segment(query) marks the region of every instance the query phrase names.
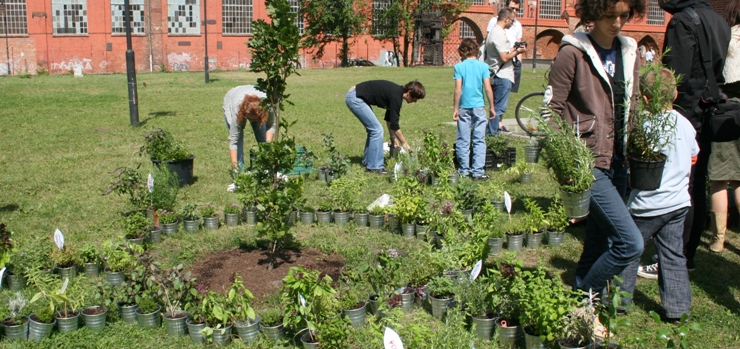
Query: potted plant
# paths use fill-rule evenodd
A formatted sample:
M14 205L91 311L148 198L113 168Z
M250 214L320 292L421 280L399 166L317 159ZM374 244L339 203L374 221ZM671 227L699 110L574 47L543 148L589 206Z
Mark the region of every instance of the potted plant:
M28 325L29 320L26 316L25 308L27 304L27 300L21 292L15 292L12 296L8 298L8 302L7 307L9 316L2 320L1 325L2 325L5 338L11 341L26 341L28 338Z
M157 211L159 217L159 221L162 226L162 231L165 235L169 236L177 232L179 224L180 218L179 214L173 211L161 209Z
M514 165L506 170L506 173L517 175L521 183L532 183L532 175L534 171L534 165L523 161L517 161Z
M283 286L281 290L281 303L286 314L291 314L291 317L284 317L283 326L299 329L307 329L301 338L304 343L319 343L318 326L335 314L338 309L337 299L335 298L336 292L331 285L332 281L331 277L316 270L300 267L291 267L283 281Z
M208 291L206 284L198 284L193 291L192 289L183 306L185 311L189 312L189 316L185 321L191 341L196 344L203 344L208 340L202 331L206 328L205 319L205 313L203 312L202 303Z
M279 306L263 309L260 313L260 330L269 340L276 341L282 339L284 335L283 326L284 313Z
M448 176L454 169L454 165L453 161L454 155L452 150L449 144L441 139L440 135L428 130L423 130L423 143L422 150L419 155L419 162L421 166L428 169L428 173L431 178L429 184L437 185L441 176Z
M77 276L77 267L81 264L81 260L73 244L68 242L61 248L54 246L49 254L49 258L55 266L56 269L62 279L66 278L73 279Z
M427 285L429 290L431 299L432 315L441 321L447 310L447 308L454 295L456 283L454 279L446 276L434 276Z
M306 225L310 225L314 223L315 219L315 210L313 206L306 204L305 204L299 209L300 213L300 220L302 224Z
M161 323L161 318L160 313L161 307L157 302L154 294L153 294L148 290L144 290L140 295L136 296L136 303L139 307L136 311L137 322L142 328L149 329L156 329L160 327Z
M233 275L234 280L231 289L228 294L230 302L233 306L233 320L234 326L240 338L245 344L250 345L255 341L259 334L259 330L260 318L256 316L255 312L252 306L253 294L244 285L240 275Z
M329 133L330 134L323 134L323 141L324 145L323 150L328 153L327 164L324 168L324 172L326 173L326 179L327 183L331 184L333 180L338 178L346 174L350 163L349 159L341 154L337 149L334 139L333 134Z
M77 310L89 294L88 284L84 282L68 282L65 290L61 297L56 297L54 304L50 302L42 306L45 307L54 307L53 315L56 320L57 326L57 330L61 333L72 332L78 330L79 326L79 320L81 313ZM64 283L51 283L58 287L64 287Z
M241 211L241 207L237 204L229 204L224 207L223 213L224 211L224 221L227 227L236 227L239 223L239 216Z
M110 309L116 305L116 289L113 289L109 284L102 282L98 282L95 286L93 295L89 298L81 298L79 304L84 304L84 308L81 312L83 318L86 326L92 331L98 332L104 330ZM58 326L61 332L62 320L57 314ZM72 298L72 293L67 296ZM68 289L68 293L71 291Z
M530 249L538 249L541 245L545 229L549 223L546 218L545 212L542 209L537 203L537 202L530 198L524 198L524 205L528 212L523 218L527 235L527 247Z
M394 197L393 213L395 213L395 217L400 221L401 225L402 235L407 238L415 238L415 223L417 219L420 208L423 204L422 196L410 194L402 194L402 195Z
M374 205L368 212L368 223L370 228L377 229L382 229L383 225L384 225L385 221L386 208L379 205Z
M594 179L593 173L594 165L594 155L589 148L572 127L565 119L557 117L550 120L555 123L556 129L552 125L537 115L538 119L538 128L544 138L540 143L544 151L542 155L551 174L558 183L562 199L568 216L572 218L579 218L587 216L590 200L590 189Z
M234 310L230 303L229 299L225 296L209 290L202 299L201 309L206 325L202 332L208 340L212 341L214 345L228 345L231 341L231 333L233 324Z
M353 283L345 282L345 283L337 287L337 297L339 304L338 306L342 313L342 316L348 318L353 327L358 329L363 327L365 324L367 301L365 300L367 296L367 289L363 289L362 285L357 282Z
M174 211L179 191L178 180L176 174L172 172L171 173L167 167L155 168L151 170L147 185L149 204L155 225L160 225L158 214L158 210Z
M126 217L124 231L126 240L131 243L143 246L145 237L146 239L150 232L150 220L146 217L144 213L140 211L136 211Z
M180 215L183 221L183 227L185 231L190 233L197 232L200 227L200 217L196 213L197 208L197 204L193 203L188 203L182 206L180 211Z
M369 219L369 214L366 208L366 205L358 202L355 202L352 209L352 214L355 225L359 227L367 227Z
M680 76L671 84L667 83L666 79L660 78L664 74L661 70L665 67L656 61L642 66L640 73L640 89L646 98L640 98L636 108L630 114L626 148L630 167L630 183L632 188L643 190L654 190L660 187L663 170L667 159L663 151L677 140L665 136L671 134L676 125L672 118L666 116L665 110L673 103L676 87L680 80Z
M520 251L523 245L524 236L527 231L527 226L524 221L523 217L518 217L511 219L505 223L504 222L504 227L506 234L507 250L511 252L516 252Z
M491 271L494 276L494 281L489 286L489 293L491 296L491 308L498 311L499 315L495 322L496 332L499 338L499 346L505 348L510 348L515 346L520 336L519 328L520 306L520 296L523 291L525 286L520 275L522 260L513 260L510 256Z
M564 336L563 319L575 308L577 300L576 294L559 281L548 277L545 268L539 267L534 271L524 271L521 276L525 286L524 291L519 295L520 309L520 324L523 326L527 348L538 347L545 343L551 342Z
M488 249L488 255L496 256L501 254L504 240L505 233L501 225L502 214L490 201L484 201L482 205L478 208L478 213L472 223L472 227L473 231L485 236Z
M137 263L138 258L134 255L140 253L144 250L139 245L131 245L127 246L115 244L109 242L104 245L104 255L107 266L104 271L105 271L107 281L114 287L118 287L122 286L125 280L125 272L131 270Z
M27 274L29 285L37 291L29 302L33 314L29 316L29 339L39 341L50 336L52 330L56 324L54 313L56 309L63 308L65 304L72 303L65 294L69 279L65 278L63 282L55 280L52 276L35 267Z
M534 164L538 163L542 147L540 145L540 139L536 138L530 138L529 145L524 146L525 156L525 162L529 164Z
M155 293L158 300L165 305L165 311L163 315L166 330L169 335L176 337L184 336L186 332L186 326L185 321L188 315L182 308L187 299L192 296L190 292L195 292L195 279L190 277L190 273L183 273L184 266L180 264L167 270L159 270L159 272L153 274L149 280L153 281L158 287L155 288Z
M97 278L99 275L99 266L102 259L102 255L98 249L94 244L90 243L86 243L79 251L79 256L84 268L84 273L90 278Z
M506 159L506 152L509 142L509 137L501 133L497 133L486 137L486 143L487 149L485 163L486 168L496 171L500 170Z
M166 164L169 171L174 172L179 180L179 186L190 185L194 184L193 175L193 161L195 156L188 151L185 147L175 140L170 132L159 128L153 128L144 135L145 144L140 148L140 154L146 153L154 165L160 168L162 163Z
M455 190L454 198L458 208L462 211L463 216L469 221L471 221L474 208L481 204L484 199L479 192L479 186L475 185L471 182L466 180L460 183Z
M203 224L206 229L211 230L218 230L219 226L219 217L216 211L215 206L210 203L208 203L201 207L200 212L203 219Z
M331 214L333 206L330 200L325 200L320 202L316 211L317 223L322 224L331 224Z
M478 279L470 281L464 280L458 283L454 292L456 299L465 311L472 319L472 323L477 337L487 342L490 341L495 318L495 312L490 308L489 295L489 288L490 280L484 276L480 276Z
M547 244L553 247L558 247L563 243L565 227L566 229L570 224L570 220L566 213L565 208L562 203L562 200L558 194L556 194L550 204L546 213L547 227Z
M591 302L584 302L585 304L572 308L569 314L564 318L563 325L563 336L558 342L560 349L585 349L590 347L594 341L594 329L596 320L596 316Z
M355 206L358 197L361 197L362 189L365 183L365 178L362 177L356 176L344 176L334 181L329 189L332 204L334 209L334 220L337 225L344 225L348 222L350 213Z

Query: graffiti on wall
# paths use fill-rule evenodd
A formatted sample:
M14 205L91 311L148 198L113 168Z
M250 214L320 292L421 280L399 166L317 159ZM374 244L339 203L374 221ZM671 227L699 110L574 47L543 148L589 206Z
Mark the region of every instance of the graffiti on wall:
M182 54L174 53L170 53L167 57L167 61L170 65L172 71L189 71L189 66L191 62L191 57L189 53L180 53Z
M52 63L52 70L61 70L65 71L74 70L75 67L81 68L83 71L86 70L92 71L92 64L91 66L92 59L84 58L81 60L75 58L68 61L64 61L57 63Z

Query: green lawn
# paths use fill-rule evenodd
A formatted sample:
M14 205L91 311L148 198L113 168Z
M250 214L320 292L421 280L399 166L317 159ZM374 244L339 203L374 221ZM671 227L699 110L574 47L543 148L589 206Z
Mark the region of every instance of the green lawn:
M122 166L148 166L149 161L137 155L145 129L163 126L195 153L195 185L181 190L181 202L213 203L220 207L237 201L235 196L224 189L230 182L226 131L221 106L225 92L236 85L254 83L257 75L245 72L212 72L210 85L203 84L203 74L191 73L138 74L140 128L130 128L126 75L73 76L7 77L0 79L0 221L13 230L20 249L26 248L32 236L45 236L51 249L53 231L59 227L69 240L101 242L122 237L121 211L127 209L125 197L102 194L112 179L111 171ZM322 133L333 133L340 151L353 159L353 170L358 171L366 132L344 104L344 95L350 86L369 79L387 79L401 84L417 79L425 85L428 97L414 104L403 106L400 125L411 143L419 144L424 128L442 133L447 140L454 142L455 128L441 123L451 121L453 92L452 68L372 68L305 70L288 80L291 105L286 106L283 116L299 122L290 130L297 142L321 153ZM697 270L691 274L693 299L692 319L705 329L689 334L693 348L740 348L740 260L738 226L732 226L725 253L713 254L704 243L697 253ZM363 228L313 227L297 226L302 245L342 253L351 267L369 259L376 248L420 249L422 243ZM100 337L86 330L57 336L37 344L0 343L2 347L159 348L194 347L188 339L167 338L163 330L145 331L116 322ZM238 246L239 242L255 240L251 228L240 227L190 235L181 233L156 246L155 253L167 265L182 262L189 266L203 253ZM562 248L520 252L528 268L543 263L570 286L574 271L582 246L582 227L572 227ZM657 328L646 312L661 309L657 281L638 280L634 309L626 316L633 324L624 334L654 338ZM496 173L507 181L507 190L516 198L529 197L548 202L557 187L540 164L532 186L515 183L513 176ZM421 323L441 338L458 338L450 343L469 343L469 335L446 328L421 311L403 320L407 330ZM520 93L513 94L506 117L512 117L517 100L526 93L543 90L544 69L534 74L525 68ZM377 335L369 329L353 334L353 348L381 348ZM311 204L326 199L326 185L312 179L307 181L305 191ZM389 182L372 176L371 185L362 196L368 203L391 188ZM10 292L0 291L0 317L6 316L5 304ZM245 132L245 148L255 144L250 131ZM475 348L495 348L492 344L476 343ZM652 339L646 348L660 348L659 343ZM428 348L456 347L428 343ZM648 262L653 249L648 249L643 260ZM520 199L514 209L521 209Z

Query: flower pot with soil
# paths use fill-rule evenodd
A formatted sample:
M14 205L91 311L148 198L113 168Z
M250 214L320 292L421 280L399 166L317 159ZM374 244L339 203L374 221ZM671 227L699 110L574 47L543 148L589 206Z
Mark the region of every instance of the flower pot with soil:
M46 338L50 337L51 333L53 329L56 324L56 319L50 317L47 319L40 319L37 315L33 314L29 316L28 327L28 340L36 341L40 341Z
M235 227L239 225L240 219L239 215L242 210L238 204L229 204L224 207L224 222L227 227Z
M437 320L442 320L446 314L449 305L453 297L455 289L455 281L451 278L443 276L438 276L432 278L427 286L428 286L430 293L431 306L432 310L432 314Z
M82 311L82 316L86 327L92 331L97 332L102 332L105 328L106 322L108 309L103 306L92 306L87 308Z
M216 212L216 208L210 203L208 203L201 208L200 212L203 219L203 226L208 230L218 230L219 226L219 217Z
M161 308L151 296L142 296L138 304L139 307L136 311L137 322L140 327L147 329L158 329L161 325L161 318L160 314Z

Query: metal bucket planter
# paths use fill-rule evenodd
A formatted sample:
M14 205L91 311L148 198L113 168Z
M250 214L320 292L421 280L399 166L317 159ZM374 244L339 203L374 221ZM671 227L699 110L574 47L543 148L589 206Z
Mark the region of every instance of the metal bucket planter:
M218 230L220 224L219 222L219 218L218 216L215 216L211 217L204 217L203 220L203 226L208 230Z
M505 203L503 200L499 200L495 199L491 201L494 206L494 208L502 212L506 213L506 208Z
M308 212L301 211L300 214L300 220L302 224L306 225L310 225L314 223L314 211Z
M89 307L82 311L82 317L86 327L92 331L97 332L103 331L105 329L107 314L108 309L103 306L93 306Z
M580 193L572 193L560 190L562 201L567 216L573 219L585 217L589 214L589 210L590 200L591 196L590 189Z
M503 349L512 349L517 348L517 343L519 336L519 326L517 325L513 326L509 324L504 328L501 323L502 319L497 319L495 322L496 328L496 332L498 336L499 340L499 347Z
M84 263L83 271L89 279L90 278L95 278L99 277L99 267L97 263Z
M368 219L368 223L370 228L375 229L382 229L384 222L385 216L383 215L379 215L369 214Z
M187 327L187 330L189 334L191 341L196 344L204 344L206 341L206 337L201 331L206 327L205 323L192 323L192 319L187 318L185 322Z
M361 212L355 212L353 215L354 221L356 226L361 227L367 227L368 225L368 220L369 214L364 212L360 213Z
M125 280L125 276L124 272L121 271L117 272L110 271L109 269L106 269L105 272L106 279L109 284L113 287L121 287L123 284Z
M250 345L256 340L259 335L259 328L260 318L258 317L255 319L248 319L248 322L244 323L244 322L238 321L233 325L239 337L244 344Z
M645 161L631 158L629 159L630 177L630 184L632 188L643 190L654 190L660 187L663 172L666 160L660 161Z
M451 185L457 185L459 181L459 174L456 172L452 172L454 173L451 173L448 180Z
M134 239L127 238L126 240L128 243L140 246L144 246L144 242L145 238L143 237L139 237L141 238L132 238Z
M7 325L3 320L2 324L4 336L7 340L12 341L24 341L28 340L29 324L29 320L26 316L22 320L22 324L16 325Z
M163 320L165 329L168 335L175 337L184 337L187 333L187 328L186 321L188 317L188 312L180 312L172 316L168 313L163 314Z
M325 182L326 180L326 174L325 170L319 169L317 172L317 179L320 181Z
M183 227L184 231L189 233L193 233L198 231L200 227L200 217L195 216L197 217L193 217L183 218Z
M321 346L319 342L313 342L310 337L310 333L311 332L307 331L301 336L301 340L304 349L317 349Z
M264 326L260 323L260 329L263 334L270 340L273 341L277 341L283 338L284 336L284 331L282 323L276 326Z
M322 211L317 211L316 214L317 218L317 222L320 224L330 224L331 222L331 212L327 211L326 212Z
M160 327L161 323L161 318L160 313L161 307L158 307L156 311L149 313L143 313L140 308L136 310L136 315L138 324L143 328L148 329L156 329Z
M491 317L478 317L472 316L472 322L475 329L476 336L480 339L489 342L492 334L495 321L495 318Z
M137 316L138 304L126 304L119 301L117 304L120 311L122 320L126 323L131 324L137 323Z
M362 328L365 324L366 313L366 309L367 303L364 301L360 301L362 305L353 309L347 310L342 310L342 315L349 319L353 327L357 329Z
M69 278L70 280L74 279L77 275L77 266L72 266L70 267L64 267L66 268L57 267L57 272L62 280L66 279L64 278Z
M257 209L254 207L247 209L246 207L244 210L245 224L248 226L253 227L251 226L256 226L257 222Z
M523 183L530 183L533 181L532 177L533 173L531 172L522 172L520 176L520 182Z
M524 332L525 344L525 348L528 349L548 349L550 348L549 343L543 341L540 336L531 335L525 331Z
M28 323L28 340L39 341L46 338L50 337L51 333L53 329L56 324L56 318L50 323L41 322L35 315L30 315Z
M336 225L343 226L347 224L349 220L350 213L348 212L340 212L336 211L333 215L334 215L334 221Z
M8 287L11 291L16 292L21 290L25 288L26 287L26 283L27 281L25 277L20 275L14 274L8 274L6 275Z
M439 183L439 177L438 177L434 175L429 175L429 181L430 185L435 186L437 186Z
M513 252L517 252L521 250L523 243L524 234L517 234L515 235L511 234L507 234L507 250Z
M443 319L447 312L448 305L452 299L450 298L437 298L433 296L430 296L432 312L433 317L439 320Z
M161 242L161 235L162 227L160 226L154 226L150 232L150 234L148 238L147 237L147 242L151 244L157 244Z
M68 312L66 316L60 312L56 312L55 316L57 323L57 330L61 333L65 333L77 331L79 328L79 324L80 312L76 311Z
M396 290L396 293L401 295L402 301L401 305L403 310L405 314L410 314L413 310L415 299L415 294L413 290L409 291L405 288L400 288Z
M558 232L554 232L548 231L547 234L547 243L552 247L557 247L561 246L564 240L564 232L562 231Z
M535 250L540 248L542 244L543 236L544 238L544 233L540 232L538 233L532 233L528 234L527 241L527 247L530 249Z
M415 226L415 230L417 234L420 233L426 234L428 229L428 226L429 225L416 223Z
M400 229L401 224L399 219L396 218L395 214L388 214L388 230L392 233L398 233Z
M379 307L379 295L375 294L373 294L369 296L367 309L373 314L377 316Z
M401 224L402 232L402 236L408 239L413 239L415 236L415 224L413 223L403 223Z
M491 256L497 256L501 254L502 252L504 239L502 238L488 238L487 243L489 247L489 251L488 255Z
M229 325L225 327L218 329L213 329L212 338L212 342L214 346L227 346L231 344L232 338L231 334L232 332L233 325Z
M226 226L229 227L233 227L231 228L238 226L239 222L239 215L238 213L232 214L228 214L224 213L224 221Z
M583 346L571 346L571 344L565 341L567 340L564 339L562 339L558 341L558 347L561 349L585 349L592 348L592 345L590 344Z
M173 235L173 234L177 233L178 230L179 220L178 221L173 223L167 224L162 224L162 232L167 236Z
M537 146L524 146L525 155L525 159L526 163L530 164L534 164L538 163L540 155L541 149L541 147Z

